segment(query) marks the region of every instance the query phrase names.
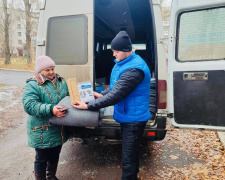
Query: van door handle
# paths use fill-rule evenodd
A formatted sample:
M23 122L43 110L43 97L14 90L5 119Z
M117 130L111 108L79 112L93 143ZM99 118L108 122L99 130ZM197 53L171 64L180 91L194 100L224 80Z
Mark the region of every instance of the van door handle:
M192 81L199 80L208 80L208 72L191 72L189 73L183 73L183 80L187 81L187 80L191 81L190 80Z

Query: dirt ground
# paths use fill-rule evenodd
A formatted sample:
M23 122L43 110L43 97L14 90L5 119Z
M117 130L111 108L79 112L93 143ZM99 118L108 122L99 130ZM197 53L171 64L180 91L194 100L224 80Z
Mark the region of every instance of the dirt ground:
M200 180L210 179L221 180L225 179L225 152L216 132L212 131L186 130L174 129L168 128L168 132L164 140L157 142L152 142L141 146L140 155L140 165L139 180ZM34 179L33 172L33 164L35 153L33 148L28 147L27 143L26 126L26 120L27 116L22 107L22 96L23 88L0 85L0 180L29 180ZM64 145L61 155L57 175L61 180L86 180L90 179L101 180L120 180L121 174L121 146L111 146L105 147L84 145L78 144L68 140Z
M25 113L23 109L22 102L22 95L23 89L15 86L10 86L0 85L0 179L8 180L19 179L32 179L33 175L32 173L33 167L34 152L32 148L28 148L27 142L26 129L26 122Z
M9 129L18 126L18 122L15 122L14 118L21 119L25 114L23 108L21 105L22 99L22 94L23 90L24 89L13 86L0 85L0 139L2 139L7 133Z

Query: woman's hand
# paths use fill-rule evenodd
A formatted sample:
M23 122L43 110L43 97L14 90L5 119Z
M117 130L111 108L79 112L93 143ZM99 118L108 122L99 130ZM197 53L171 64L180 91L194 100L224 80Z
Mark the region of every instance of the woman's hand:
M102 94L95 92L93 92L93 94L95 98L96 99L97 99L103 96Z
M63 108L62 107L57 105L55 106L54 106L53 110L53 114L58 117L61 118L65 116L66 111L61 111L59 110Z
M87 104L83 103L85 102L76 101L75 103L77 104L73 104L71 103L72 106L78 109L88 109Z

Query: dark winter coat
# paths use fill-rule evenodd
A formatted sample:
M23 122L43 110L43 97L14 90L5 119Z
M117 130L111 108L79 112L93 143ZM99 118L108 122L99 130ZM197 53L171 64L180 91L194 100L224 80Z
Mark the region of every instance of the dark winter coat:
M104 107L111 106L116 104L126 97L129 93L131 93L136 86L141 83L144 78L144 72L138 69L130 69L126 71L120 76L120 78L116 83L112 90L110 92L109 88L100 93L105 96L102 97L89 102L87 105L89 110L96 110Z
M53 115L51 109L54 105L58 104L61 99L68 95L68 90L66 82L63 78L57 75L57 79L54 85L50 80L46 80L40 75L38 76L42 78L34 78L27 80L27 84L24 90L23 95L23 102L24 110L29 114L27 122L28 145L34 148L49 148L61 145L67 140L67 138L64 131L63 126L54 125L49 122L49 118Z

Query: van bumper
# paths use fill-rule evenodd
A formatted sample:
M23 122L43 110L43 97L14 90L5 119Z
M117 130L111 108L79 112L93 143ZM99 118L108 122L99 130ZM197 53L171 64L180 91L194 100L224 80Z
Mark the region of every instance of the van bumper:
M163 140L165 138L167 131L166 129L145 129L143 135L143 140L148 141L156 141ZM151 134L156 134L154 135L148 135L149 132L151 132Z
M67 127L65 128L67 133L68 133L72 140L79 142L83 144L90 144L90 143L107 145L108 144L121 144L121 131L119 123L117 123L117 124L109 126L103 126L95 128L89 128L71 127ZM166 129L166 118L164 119L158 119L158 121L157 126L152 128L148 125L147 124L143 134L143 140L146 141L158 141L164 139L166 135L167 130Z

